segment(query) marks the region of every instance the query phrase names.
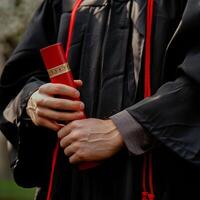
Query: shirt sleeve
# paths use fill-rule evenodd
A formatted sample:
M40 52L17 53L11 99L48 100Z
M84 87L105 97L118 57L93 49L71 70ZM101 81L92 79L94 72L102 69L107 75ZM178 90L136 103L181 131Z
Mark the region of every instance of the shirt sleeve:
M125 144L128 149L131 153L135 155L139 155L144 153L152 148L154 143L153 140L153 139L149 134L145 132L144 128L125 110L124 110L120 112L110 117L110 118L114 123L117 127L120 133L123 138Z

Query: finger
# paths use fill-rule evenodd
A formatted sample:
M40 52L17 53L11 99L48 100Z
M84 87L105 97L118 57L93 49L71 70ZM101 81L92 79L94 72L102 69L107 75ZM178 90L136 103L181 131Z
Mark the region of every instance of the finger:
M74 154L79 148L79 145L77 143L73 143L75 144L72 144L68 146L64 149L64 154L69 157L70 156Z
M76 86L76 88L81 87L83 84L82 80L74 80L74 82Z
M57 134L60 139L67 135L71 132L72 132L73 128L76 128L78 125L78 121L80 120L75 120L77 121L74 121L70 123L69 123L59 130Z
M75 130L69 131L68 130L65 132L65 136L61 138L63 139L60 140L60 146L63 148L65 148L78 140L79 136L80 136L79 131Z
M39 93L47 94L51 96L54 95L69 96L67 97L73 98L75 99L80 97L80 92L76 89L67 85L56 83L49 83L42 85L39 89Z
M74 112L61 112L45 108L44 108L41 107L36 109L36 114L41 117L56 121L71 121L83 118L84 114L84 113L80 111Z
M46 119L42 117L40 117L38 116L36 120L34 122L35 125L45 127L52 130L57 132L60 128L60 125L55 122L48 119Z
M84 110L85 105L84 104L83 102L79 101L72 100L66 99L57 98L46 96L44 96L44 97L37 100L37 106L51 108L51 109L62 110L69 110L73 111Z
M78 152L80 151L77 152L73 154L71 154L73 155L69 157L69 162L72 164L76 164L82 162L80 161L84 161L84 160L83 156Z

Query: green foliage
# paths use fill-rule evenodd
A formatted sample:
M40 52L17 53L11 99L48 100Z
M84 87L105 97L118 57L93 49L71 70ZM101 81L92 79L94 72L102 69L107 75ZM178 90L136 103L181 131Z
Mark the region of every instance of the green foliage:
M35 189L25 189L18 186L12 181L0 181L0 200L33 200L34 198Z

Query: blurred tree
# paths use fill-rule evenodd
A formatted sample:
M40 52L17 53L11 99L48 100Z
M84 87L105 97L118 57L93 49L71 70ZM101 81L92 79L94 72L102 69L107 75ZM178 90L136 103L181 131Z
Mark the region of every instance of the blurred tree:
M0 62L0 73L1 73L3 66L5 62L9 57L12 51L15 47L17 44L27 25L32 15L36 8L42 1L43 0L1 0L0 7ZM4 137L0 131L0 179L5 178L10 178L9 163L7 147L7 143Z
M7 60L11 52L18 42L28 23L33 13L38 5L43 0L1 0L0 7L0 59L0 66L2 66L5 61L6 60Z

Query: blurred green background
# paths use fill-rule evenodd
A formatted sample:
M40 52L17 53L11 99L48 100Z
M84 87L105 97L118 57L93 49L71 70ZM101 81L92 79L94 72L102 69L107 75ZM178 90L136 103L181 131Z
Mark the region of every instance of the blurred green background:
M1 180L0 183L0 200L33 200L34 198L35 189L25 189L17 186L13 181L9 180Z
M43 0L1 0L0 7L0 74L2 70L4 65L4 64L19 41L29 22L34 12L38 6ZM12 177L12 173L10 169L11 157L13 158L15 155L12 146L6 140L0 131L0 200L33 200L34 198L35 189L25 189L17 186L14 182Z

